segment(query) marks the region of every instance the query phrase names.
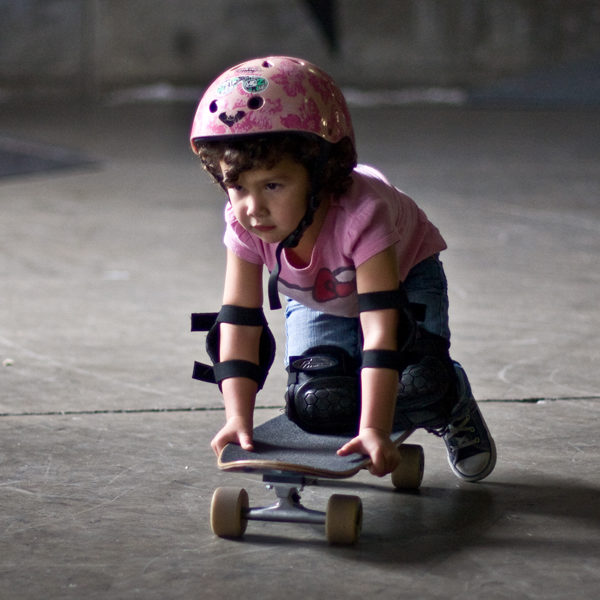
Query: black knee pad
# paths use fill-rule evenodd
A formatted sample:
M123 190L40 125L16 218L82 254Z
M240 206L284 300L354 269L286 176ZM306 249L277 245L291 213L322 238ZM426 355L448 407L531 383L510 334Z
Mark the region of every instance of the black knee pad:
M357 364L344 349L332 346L319 346L310 349L300 356L290 357L288 385L286 393L286 412L289 418L307 431L318 433L353 433L357 430L360 414L360 385Z

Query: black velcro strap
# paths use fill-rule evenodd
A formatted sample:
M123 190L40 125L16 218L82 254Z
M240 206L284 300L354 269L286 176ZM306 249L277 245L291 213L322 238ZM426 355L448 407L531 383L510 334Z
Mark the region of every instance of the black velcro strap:
M262 369L257 365L249 361L234 359L216 363L213 368L215 381L219 383L225 379L235 377L243 377L248 378L254 381L260 386L262 385L264 378Z
M384 291L363 293L358 295L359 312L408 307L412 316L416 321L421 322L425 321L426 311L426 305L419 303L409 303L408 298L403 288L401 287L395 290Z
M207 313L191 313L191 332L207 331L211 328L217 319L218 313L212 312Z
M374 292L370 292L358 294L358 298L359 312L388 309L403 307L408 306L408 299L403 288L401 287L394 290L387 290Z
M222 322L239 325L254 326L263 326L266 324L264 314L262 308L251 308L234 305L223 305L217 317L217 322Z
M250 308L233 305L223 305L219 313L214 312L200 313L193 313L191 316L191 332L209 331L216 322L221 322L240 325L255 326L265 326L266 322L262 308Z
M213 367L209 365L195 361L193 371L192 377L194 379L208 383L217 383L216 381Z
M395 370L399 370L402 366L401 359L402 355L400 352L392 350L383 350L373 349L371 350L365 350L363 353L361 368L383 368Z

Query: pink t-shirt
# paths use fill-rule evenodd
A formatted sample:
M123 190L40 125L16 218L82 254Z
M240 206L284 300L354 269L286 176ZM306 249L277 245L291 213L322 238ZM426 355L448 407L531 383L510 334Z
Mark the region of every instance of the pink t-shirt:
M312 253L310 264L302 269L289 264L284 251L281 257L281 270L278 285L280 293L316 310L341 316L355 317L359 314L356 287L356 267L390 246L395 246L399 264L398 280L404 280L411 268L423 260L445 249L446 243L439 232L413 200L392 186L381 173L371 167L360 165L353 172L353 184L345 195L332 200ZM264 242L244 229L235 218L229 202L225 209L226 228L224 239L226 246L242 259L257 264L265 264L270 272L276 264L275 252L278 244Z

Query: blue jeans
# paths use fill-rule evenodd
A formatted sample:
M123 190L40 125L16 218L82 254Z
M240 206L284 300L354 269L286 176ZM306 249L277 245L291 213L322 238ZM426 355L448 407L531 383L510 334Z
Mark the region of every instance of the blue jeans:
M285 311L286 342L285 365L289 364L289 357L301 355L309 348L320 345L331 345L343 348L360 363L361 345L360 323L358 318L341 317L317 311L309 308L292 299L288 299ZM426 305L425 318L419 325L431 333L449 340L447 282L442 263L437 255L425 260L413 267L404 282L404 288L410 302Z

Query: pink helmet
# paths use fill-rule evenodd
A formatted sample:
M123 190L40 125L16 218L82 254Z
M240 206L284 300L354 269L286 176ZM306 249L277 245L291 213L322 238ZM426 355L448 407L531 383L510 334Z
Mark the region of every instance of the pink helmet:
M336 143L348 136L354 145L355 141L350 114L342 93L331 77L314 65L301 59L281 56L275 56L247 61L227 70L210 85L199 102L190 134L192 149L197 152L196 143L200 141L261 133L288 131L314 134L331 143Z

